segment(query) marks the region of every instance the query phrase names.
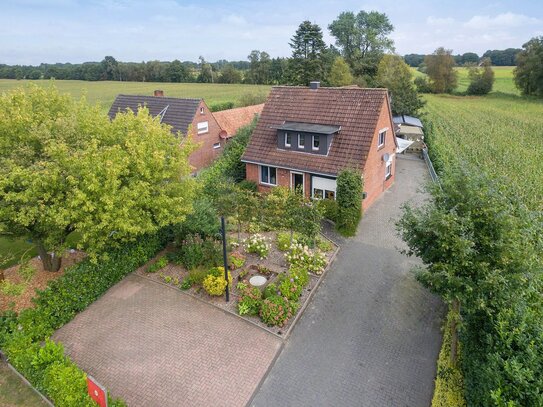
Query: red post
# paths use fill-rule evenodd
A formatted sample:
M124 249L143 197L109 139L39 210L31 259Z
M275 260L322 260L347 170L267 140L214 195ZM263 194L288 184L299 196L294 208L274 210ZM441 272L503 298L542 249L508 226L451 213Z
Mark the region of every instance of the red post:
M87 376L87 380L88 392L89 396L101 407L107 407L107 392L105 388L98 383L95 379L90 376Z

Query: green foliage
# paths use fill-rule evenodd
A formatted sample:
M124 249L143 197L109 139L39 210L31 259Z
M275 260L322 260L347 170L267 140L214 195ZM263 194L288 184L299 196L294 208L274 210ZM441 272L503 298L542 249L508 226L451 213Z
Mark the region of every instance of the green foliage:
M263 300L259 314L263 322L270 326L283 326L295 313L298 307L298 303L289 301L286 299L278 295L273 295Z
M262 259L267 257L269 253L270 248L270 244L267 242L267 238L264 236L259 234L255 234L246 239L245 244L245 248L248 253L254 253L258 255Z
M0 281L0 293L1 293L6 296L12 297L16 297L22 294L25 290L25 284L18 284L11 282L7 280L3 280L5 281Z
M240 107L251 106L261 104L266 102L267 98L267 92L259 92L261 91L253 92L255 91L251 92L244 93L239 97L239 101L238 104Z
M330 73L328 77L328 82L330 86L334 86L338 87L345 86L353 84L354 79L349 66L342 57L336 57L332 65Z
M332 199L322 199L317 201L317 205L324 218L332 221L337 223L339 209L337 201Z
M146 109L119 114L113 121L100 112L98 107L91 107L83 100L76 102L51 87L47 89L30 86L0 95L0 131L4 136L0 144L0 200L6 204L0 207L0 221L13 236L31 236L38 247L45 269L56 271L61 263L46 252L62 253L67 247L67 236L74 230L80 231L81 243L91 255L101 253L108 247L128 241L147 233L152 233L171 223L182 221L191 208L194 180L187 176L190 172L187 157L192 148L188 142L179 147L179 140L156 118L150 117Z
M286 274L280 279L278 288L281 293L281 296L285 298L290 301L298 301L303 289L303 286L295 280L291 275Z
M357 228L362 215L362 209L361 205L363 185L362 176L357 170L348 169L340 172L337 178L337 194L338 214L336 224L336 228L343 236L355 236Z
M425 57L426 73L428 74L430 81L430 87L433 93L450 93L457 87L457 74L454 69L455 63L451 50L447 50L440 46L434 53Z
M324 255L319 250L310 250L308 247L294 241L290 248L290 249L286 256L286 259L289 264L301 267L308 271L318 275L322 273L326 266L326 260Z
M413 83L411 70L399 55L384 55L379 64L376 78L377 84L381 87L387 88L391 94L391 110L394 115L410 115L417 116L420 109L424 106L424 102L419 96Z
M304 21L299 26L289 44L292 49L292 57L289 61L289 75L291 83L303 85L307 86L311 80L323 80L325 75L325 71L323 55L326 50L326 45L323 39L322 29L319 26L308 21Z
M242 82L242 76L241 71L238 70L231 65L232 64L228 64L224 66L224 67L221 71L219 77L219 83L225 83L229 84L240 83ZM220 109L223 110L225 109Z
M377 70L377 66L381 58L386 51L394 51L393 41L389 36L394 28L386 14L374 11L368 12L362 10L357 14L350 12L342 12L328 27L331 33L336 39L336 44L340 50L342 55L350 66L353 72L357 76L374 76Z
M426 76L418 76L414 79L414 83L419 93L431 93L432 91L430 85Z
M37 271L36 267L35 267L31 264L30 263L30 259L28 258L23 258L19 263L19 268L17 272L23 279L26 283L30 282Z
M203 239L199 236L195 236L191 235L181 242L178 250L179 254L178 262L180 262L183 266L189 270L199 266L217 266L222 263L222 251L220 242L210 238Z
M193 212L187 215L186 219L181 223L174 227L174 231L176 239L179 242L191 235L198 235L203 239L208 237L215 238L219 235L220 229L220 225L219 216L212 202L207 197L203 196L195 200L193 206Z
M514 80L516 85L524 95L528 95L543 96L543 36L535 37L523 45L523 50L518 53L516 57L517 66L514 71Z
M272 296L280 295L280 291L278 289L276 284L274 283L269 283L264 290L263 294L263 298L266 299Z
M317 246L320 251L324 252L328 252L332 250L333 248L333 246L331 242L325 238L319 237L317 240Z
M224 102L216 102L209 105L209 110L210 108L211 112L216 112L231 109L235 107L235 103L231 101L226 101Z
M240 292L240 299L238 303L238 311L239 315L258 315L259 313L262 301L262 293L259 289L255 287L251 287L244 283L238 283L237 287Z
M0 315L0 346L13 364L33 385L45 394L58 406L93 406L88 396L83 372L65 357L62 346L46 339L55 331L92 303L113 285L152 257L162 248L171 236L167 230L159 234L144 237L135 242L127 244L108 253L108 258L99 263L86 259L67 269L63 275L57 279L49 282L47 289L38 292L34 301L36 307L23 310L17 318L12 312ZM123 403L115 402L118 406Z
M232 283L232 277L229 271L228 274L229 281L227 282L224 276L224 267L217 267L210 270L208 274L204 279L202 284L204 289L209 295L216 296L220 296L224 294L228 283L231 287Z
M158 259L148 267L146 271L149 273L154 273L168 265L168 259L165 257L161 257Z
M291 264L288 271L288 276L294 280L294 282L302 287L304 287L308 285L310 281L309 270L305 265L301 264Z
M276 237L276 241L277 247L280 251L288 251L291 245L291 234L288 232L278 232ZM296 239L300 236L298 234L294 234L293 238Z
M466 407L466 402L464 396L464 388L462 370L457 366L452 365L450 359L450 332L446 329L444 332L442 345L437 362L437 371L434 394L432 400L432 407Z
M229 264L235 269L241 268L244 264L245 264L246 260L245 256L239 252L235 251L237 252L232 252L229 256Z
M467 94L472 95L485 95L489 93L492 89L494 81L494 72L490 64L490 60L485 59L480 67L469 67L469 76L470 82L469 86L467 90Z

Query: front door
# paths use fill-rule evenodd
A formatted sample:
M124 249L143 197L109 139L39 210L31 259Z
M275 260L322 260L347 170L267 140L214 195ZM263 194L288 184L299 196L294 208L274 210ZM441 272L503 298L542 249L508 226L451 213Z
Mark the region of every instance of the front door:
M299 190L300 192L304 193L304 177L303 173L299 173L293 172L291 174L291 188L297 191Z

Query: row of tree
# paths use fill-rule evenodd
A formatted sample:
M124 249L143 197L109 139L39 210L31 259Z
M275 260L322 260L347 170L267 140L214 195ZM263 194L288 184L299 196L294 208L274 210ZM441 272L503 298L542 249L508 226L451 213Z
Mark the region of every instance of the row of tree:
M522 50L515 48L509 48L504 50L488 50L481 56L473 52L467 52L463 54L457 54L452 56L456 65L460 66L480 63L483 59L488 58L493 66L516 66L516 55ZM403 56L405 61L410 67L418 67L424 63L425 57L429 54L407 54Z

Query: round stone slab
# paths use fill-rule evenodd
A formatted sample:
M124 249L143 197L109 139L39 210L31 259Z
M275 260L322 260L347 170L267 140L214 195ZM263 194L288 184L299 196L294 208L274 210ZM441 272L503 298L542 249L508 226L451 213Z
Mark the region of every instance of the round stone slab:
M263 276L257 275L252 277L249 280L249 282L252 286L257 287L263 286L267 281L267 278Z

